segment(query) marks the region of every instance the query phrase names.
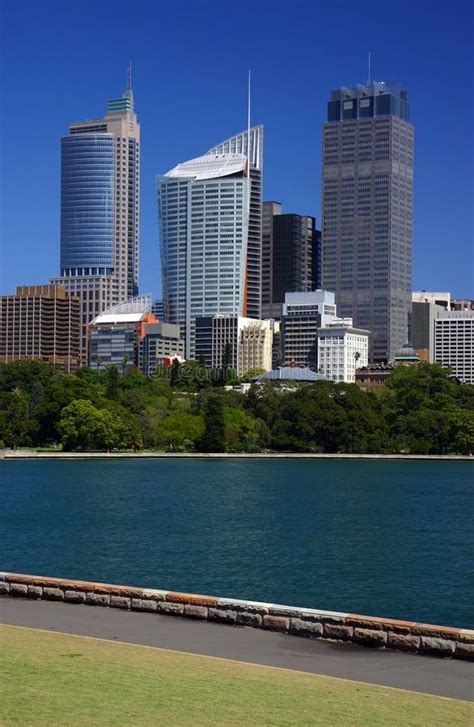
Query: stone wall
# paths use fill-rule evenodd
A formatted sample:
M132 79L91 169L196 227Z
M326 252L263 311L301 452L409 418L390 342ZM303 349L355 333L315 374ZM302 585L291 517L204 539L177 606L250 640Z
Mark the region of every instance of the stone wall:
M161 614L171 616L205 620L228 625L254 627L309 638L321 638L330 640L352 642L359 645L375 648L384 648L420 654L469 660L474 660L474 630L463 629L347 613L292 607L273 604L142 588L11 573L0 573L0 595L5 597L26 598L33 600L47 600Z

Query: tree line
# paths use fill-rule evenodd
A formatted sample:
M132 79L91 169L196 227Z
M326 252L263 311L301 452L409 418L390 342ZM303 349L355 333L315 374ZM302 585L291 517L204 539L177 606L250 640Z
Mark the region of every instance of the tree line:
M474 454L474 387L450 380L449 372L438 365L422 364L417 367L397 367L384 385L367 391L356 384L320 382L314 384L281 386L274 381L252 386L247 394L223 388L224 379L180 378L176 367L169 378L147 378L134 370L121 374L114 366L101 373L84 368L67 375L46 363L25 360L0 366L0 447L62 448L67 451L156 450L175 452L281 452Z

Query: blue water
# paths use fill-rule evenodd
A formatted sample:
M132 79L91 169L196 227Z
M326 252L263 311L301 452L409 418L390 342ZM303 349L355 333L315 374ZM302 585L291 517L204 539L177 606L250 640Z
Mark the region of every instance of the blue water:
M98 461L0 462L0 539L2 552L0 569L268 601L303 606L401 618L474 628L474 553L473 466L466 462L393 462L209 460L102 460Z

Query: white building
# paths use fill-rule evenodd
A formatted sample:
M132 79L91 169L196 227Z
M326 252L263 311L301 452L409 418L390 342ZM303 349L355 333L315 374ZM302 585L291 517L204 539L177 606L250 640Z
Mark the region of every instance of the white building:
M335 382L342 382L351 383L355 382L355 373L357 369L368 365L369 330L354 328L352 318L342 318L327 322L325 326L318 328L318 368L319 372Z
M447 310L450 310L451 306L451 296L450 292L415 291L412 294L412 302L423 303L430 303L435 304L442 307Z
M157 179L164 307L165 321L180 325L186 348L186 358L195 358L195 319L200 316L210 316L220 313L230 315L260 317L261 277L261 183L263 131L262 126L250 130L250 159L247 148L247 132L234 137L205 155L180 164Z
M236 370L238 376L243 376L250 370L255 369L272 370L272 353L273 333L272 322L268 320L260 320L237 316L219 314L214 316L198 317L195 322L195 351L197 361L202 357L207 368L220 368L226 365ZM230 354L230 361L226 362L226 349Z
M447 311L441 315L434 321L435 331L435 362L451 369L453 375L463 383L474 384L474 311Z

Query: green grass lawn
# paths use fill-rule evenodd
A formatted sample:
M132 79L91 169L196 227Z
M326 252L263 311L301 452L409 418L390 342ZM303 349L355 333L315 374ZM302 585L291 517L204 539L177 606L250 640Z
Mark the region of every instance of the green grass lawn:
M5 725L155 725L239 725L292 725L397 726L469 725L474 723L474 708L469 703L337 679L163 650L9 626L0 626L0 724Z

